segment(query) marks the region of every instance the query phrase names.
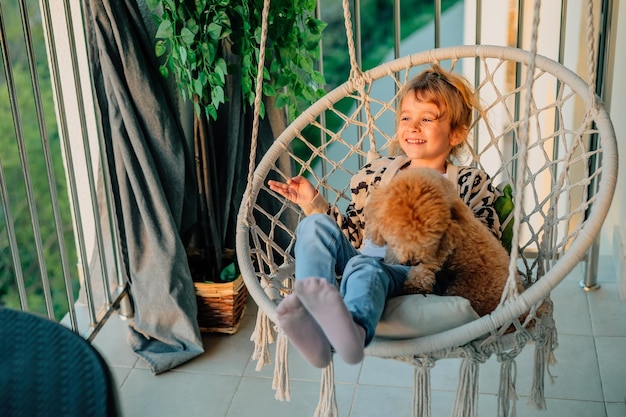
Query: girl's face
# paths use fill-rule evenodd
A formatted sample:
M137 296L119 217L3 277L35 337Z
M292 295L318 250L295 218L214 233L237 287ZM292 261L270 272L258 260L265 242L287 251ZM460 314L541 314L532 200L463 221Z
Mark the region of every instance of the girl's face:
M457 132L451 132L449 120L434 103L421 101L413 93L409 93L403 99L400 106L400 115L397 130L397 138L400 146L411 161L411 167L430 167L445 173L446 160L454 146L460 143L464 138Z

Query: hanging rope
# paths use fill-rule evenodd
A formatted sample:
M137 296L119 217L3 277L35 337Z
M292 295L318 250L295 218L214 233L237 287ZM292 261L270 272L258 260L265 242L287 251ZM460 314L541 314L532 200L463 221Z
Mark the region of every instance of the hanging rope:
M534 83L535 64L535 60L537 53L537 45L541 0L536 0L534 5L530 51L530 57L527 67L527 74L525 88L524 115L520 127L520 131L518 139L518 156L517 169L515 181L514 218L513 235L512 242L516 243L512 245L511 252L511 261L509 264L509 276L506 287L502 295L504 301L517 296L517 287L515 278L517 274L517 261L520 257L518 241L520 241L522 210L522 205L524 201L524 188L527 170L528 156L529 126L532 111L531 107L532 103L532 91Z
M358 63L356 53L356 49L354 41L354 36L352 26L352 22L350 10L349 1L347 0L343 0L344 23L345 25L350 64L351 69L349 78L355 82L359 82L359 80L362 80L362 72Z
M268 20L270 5L270 0L264 0L262 12L261 37L259 47L259 60L257 68L256 87L253 114L253 123L251 137L251 145L249 157L249 161L247 189L244 195L248 196L244 202L246 213L250 213L252 196L248 191L252 186L256 161L256 157L258 142L258 137L260 113L260 109L262 101L263 81L263 76L266 51L266 46L268 27ZM245 225L249 226L248 220L254 216L245 216L244 221Z
M597 57L596 58L594 19L594 7L593 0L587 0L586 4L587 6L587 31L586 35L587 45L587 63L589 80L589 84L593 91L595 92L596 76L597 78L596 69L596 63ZM595 102L595 93L593 99Z
M365 89L366 84L371 84L371 80L367 78L365 74L360 67L357 59L353 33L349 2L348 0L343 0L344 19L351 70L350 71L349 81L359 93L359 97L362 98L365 111L365 115L367 127L367 134L369 138L368 162L380 156L377 151L376 141L373 133L374 129L374 120L371 114L370 101Z
M263 74L265 58L265 47L267 38L268 26L268 20L270 5L270 0L264 0L264 5L262 10L261 37L259 47L259 60L257 68L257 73L254 106L253 109L253 124L251 136L251 147L249 157L249 162L247 186L246 192L244 193L247 197L243 203L247 214L243 220L244 224L249 227L249 220L254 218L251 214L252 194L250 190L252 186L254 174L257 149L260 113L262 97ZM251 341L255 342L255 350L252 358L258 360L257 365L257 371L266 364L270 363L270 357L268 348L268 344L274 342L274 335L271 321L263 311L259 310L255 328L251 336Z

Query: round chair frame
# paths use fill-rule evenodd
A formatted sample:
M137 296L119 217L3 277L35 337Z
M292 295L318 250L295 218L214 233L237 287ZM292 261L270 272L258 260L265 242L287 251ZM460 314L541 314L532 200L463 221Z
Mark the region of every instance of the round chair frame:
M351 79L330 92L311 106L286 128L261 158L246 192L239 212L237 234L237 257L244 281L261 314L276 324L276 305L293 284L293 248L295 226L303 214L297 206L268 189L267 179L285 180L295 175L307 175L331 203L341 205L349 201L349 178L372 156L386 151L395 129L395 107L398 91L414 72L434 63L455 70L461 68L475 86L486 113L479 117L472 131L472 154L465 163L484 168L497 183L512 184L516 198L515 236L511 263L522 273L527 289L521 294L503 294L501 305L492 313L459 327L413 339L395 340L376 337L366 349L366 355L400 359L419 365L444 357L467 355L467 346L482 346L487 355L521 347L529 340L546 339L546 327L535 325L545 318L548 327L553 326L552 317L535 317L537 306L549 300L550 291L559 284L585 256L599 233L610 206L617 178L618 157L614 129L603 104L582 78L556 61L517 48L483 45L473 45L434 49L391 61L364 72L357 82ZM524 79L530 67L533 72L533 86L530 91L517 80ZM554 340L541 347L549 357L556 344ZM257 345L272 342L271 337L261 340L257 337ZM517 318L530 311L529 318L522 323ZM525 98L531 111L522 112ZM516 332L503 331L513 325Z

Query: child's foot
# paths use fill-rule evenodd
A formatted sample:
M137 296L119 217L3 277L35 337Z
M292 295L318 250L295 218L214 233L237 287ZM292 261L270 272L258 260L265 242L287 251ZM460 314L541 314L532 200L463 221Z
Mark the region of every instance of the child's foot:
M295 292L304 306L318 323L330 343L345 362L352 364L360 363L364 356L365 330L354 322L337 288L324 279L320 278L309 278L301 280L297 280L295 284Z
M332 355L331 350L331 346L326 336L318 324L298 298L294 292L285 297L279 304L276 310L279 324L293 345L306 360L314 366L320 368L326 367L330 362Z

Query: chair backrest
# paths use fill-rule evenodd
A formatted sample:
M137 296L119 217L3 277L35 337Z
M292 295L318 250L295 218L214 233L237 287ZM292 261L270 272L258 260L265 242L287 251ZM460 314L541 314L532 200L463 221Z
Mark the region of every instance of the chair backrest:
M62 325L45 318L29 313L0 307L0 413L3 417L44 416L85 417L113 417L119 415L119 407L116 389L111 373L104 360L94 347L81 337Z
M386 63L364 73L368 81L364 87L346 82L314 104L285 130L260 160L251 185L242 205L237 242L240 267L255 301L273 318L273 303L265 299L280 296L275 279L283 270L290 271L295 226L303 214L298 207L267 188L268 179L284 180L295 175L304 175L311 179L330 202L345 208L350 200L349 179L366 161L371 150L384 155L395 132L395 106L399 91L406 81L432 63L463 73L475 86L486 113L486 118L480 118L472 132L473 155L460 163L482 167L491 175L496 184L508 183L514 186L514 195L522 191L515 188L519 163L524 163L523 198L519 219L518 265L528 284L532 284L559 263L558 273L547 286L554 287L583 256L599 229L610 205L617 174L617 151L614 132L608 115L585 81L556 62L541 56L534 57L534 88L528 92L523 84L531 57L529 52L513 48L483 45L435 49ZM523 134L526 96L531 93L527 135ZM251 277L259 278L266 296L256 293ZM520 159L520 146L527 137L527 158ZM289 286L289 271L279 285ZM542 295L531 293L532 302L537 302ZM254 261L246 262L249 254Z

